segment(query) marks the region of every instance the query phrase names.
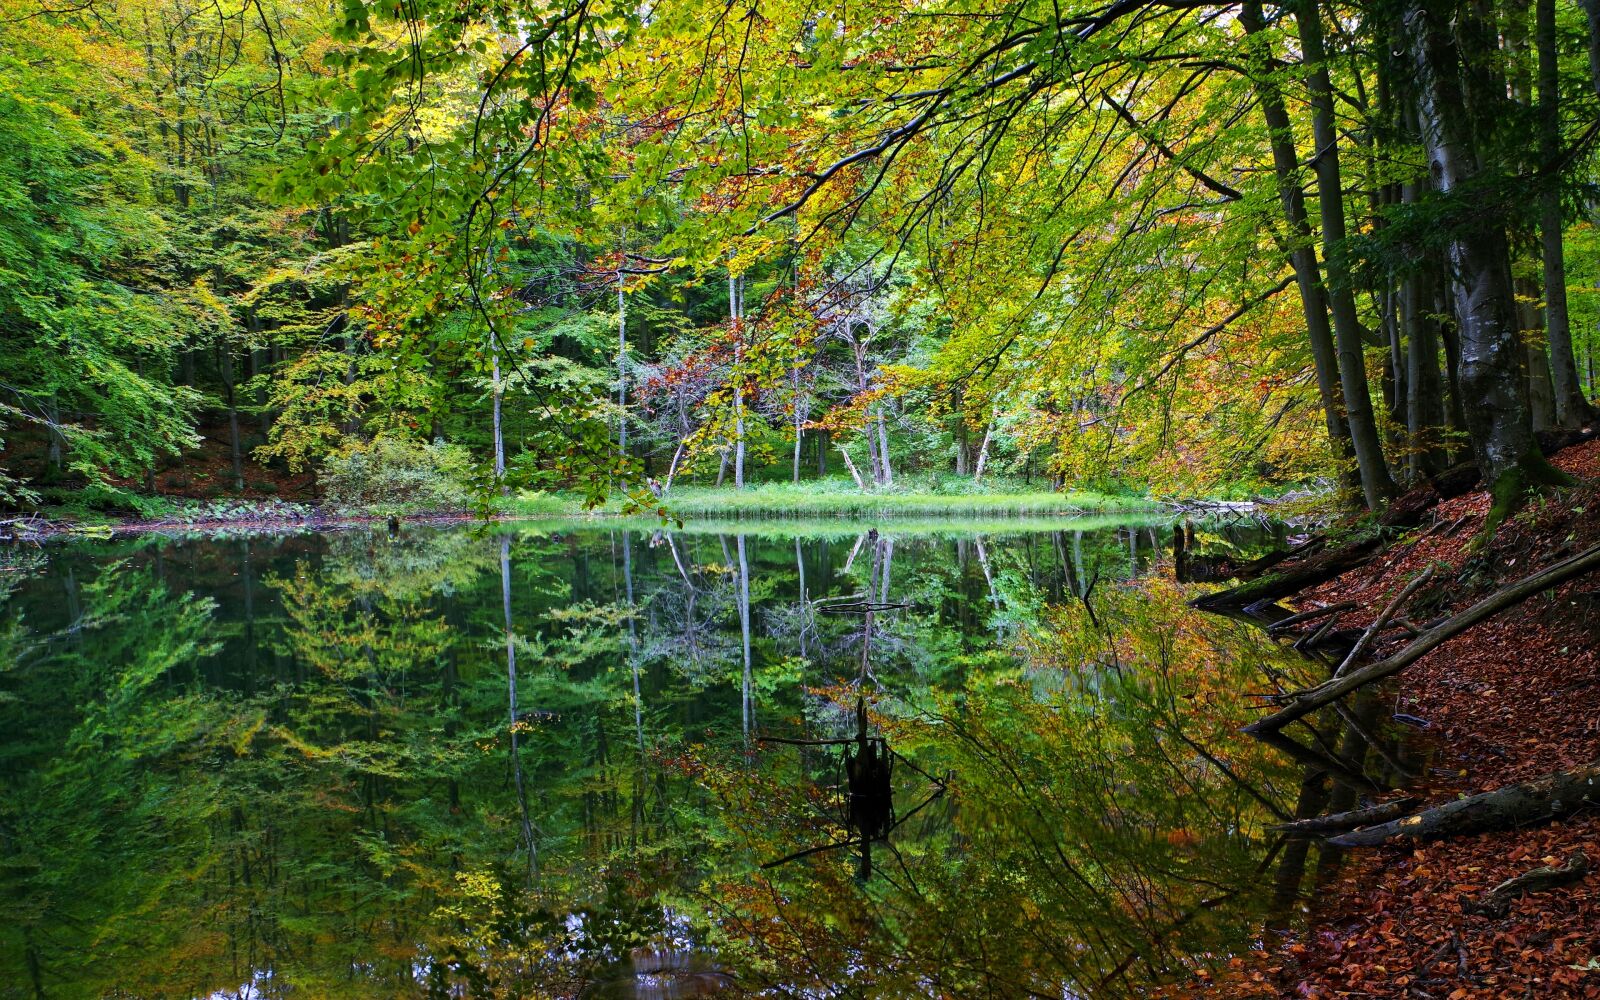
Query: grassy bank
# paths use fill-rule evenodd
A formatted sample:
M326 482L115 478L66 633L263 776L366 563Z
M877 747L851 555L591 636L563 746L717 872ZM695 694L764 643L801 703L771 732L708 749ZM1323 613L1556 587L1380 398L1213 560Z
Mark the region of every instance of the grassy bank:
M1051 491L1021 483L998 481L975 488L966 478L922 476L888 487L864 492L846 477L790 483L753 483L740 490L731 487L677 486L661 502L673 517L780 517L784 518L921 516L1032 515L1157 509L1160 505L1145 498L1109 495L1085 490ZM555 493L522 494L503 502L504 511L514 516L541 517L584 514L611 515L623 513L624 499L615 497L594 511L585 511L578 496Z
M689 522L725 523L742 519L778 519L815 522L897 520L955 518L992 521L1164 511L1169 507L1147 499L1078 490L1051 492L1020 481L994 480L976 488L967 478L920 476L887 488L863 491L848 479L754 483L739 491L733 487L679 486L661 501L669 517ZM292 528L383 520L392 514L408 519L451 519L483 516L469 504L445 509L408 504L352 505L292 503L274 499L211 499L145 497L136 512L107 511L85 503L49 507L9 527L10 533L31 537L69 532L94 534L133 529L218 531L237 526ZM581 494L562 492L528 492L492 501L489 513L505 519L615 519L660 525L655 508L629 510L626 498L617 495L598 508L586 509Z

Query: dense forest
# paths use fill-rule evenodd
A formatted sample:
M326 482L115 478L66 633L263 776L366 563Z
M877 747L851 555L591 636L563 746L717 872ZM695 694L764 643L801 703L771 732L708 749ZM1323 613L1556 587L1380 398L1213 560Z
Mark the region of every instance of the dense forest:
M439 483L670 495L673 485L848 476L864 491L922 472L1188 494L1327 479L1376 508L1409 481L1471 459L1509 496L1551 477L1535 435L1583 422L1595 393L1600 245L1591 218L1600 82L1599 9L1546 0L1273 5L1192 3L867 5L835 10L769 4L300 4L124 0L55 7L8 0L0 30L4 269L0 273L4 498L10 506L67 501L138 511L150 496L319 490L339 498L434 498Z
M1600 882L1589 854L1600 831L1600 148L1600 0L390 0L0 0L0 1000L687 1000L691 998L1600 998Z

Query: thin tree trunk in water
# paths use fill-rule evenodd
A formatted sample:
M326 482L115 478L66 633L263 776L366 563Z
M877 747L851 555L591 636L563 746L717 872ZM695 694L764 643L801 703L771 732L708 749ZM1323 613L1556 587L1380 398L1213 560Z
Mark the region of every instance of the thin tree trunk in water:
M511 597L510 564L509 553L510 537L501 538L499 555L504 623L504 635L508 675L508 730L514 780L519 806L523 840L528 853L529 881L537 864L537 851L520 760L517 699L518 689Z
M1579 385L1571 333L1564 263L1564 227L1558 186L1553 182L1541 196L1540 222L1547 339L1549 344L1556 422L1563 427L1576 427L1594 414ZM1536 45L1538 52L1540 158L1543 164L1553 164L1560 156L1559 85L1554 0L1536 0Z
M1497 486L1505 475L1522 467L1535 451L1527 397L1522 378L1505 228L1496 220L1471 232L1455 231L1449 245L1459 331L1458 381L1463 396L1462 405L1479 467L1486 482ZM1449 25L1416 0L1409 0L1406 11L1408 41L1419 79L1419 117L1435 187L1446 196L1458 198L1478 171L1466 101L1458 79L1458 54Z
M631 533L625 530L623 534L623 571L628 612L629 658L632 676L637 742L639 751L642 756L645 748L642 722L642 702L638 629L635 611L631 553Z
M1325 271L1325 291L1331 307L1340 379L1350 433L1367 507L1375 509L1396 491L1385 461L1366 376L1360 324L1356 310L1349 269L1345 263L1346 226L1338 140L1318 3L1314 0L1299 0L1294 11L1309 71L1307 85L1310 93L1315 151L1313 162L1318 184Z
M1269 53L1257 53L1255 60L1263 75L1257 84L1259 104L1268 129L1281 205L1290 230L1290 261L1294 271L1329 439L1336 456L1353 460L1354 452L1344 413L1338 356L1329 322L1327 306L1305 205L1305 196L1297 178L1299 160L1294 143L1292 126L1277 84L1266 73L1270 72ZM1241 8L1240 20L1247 33L1253 35L1266 30L1259 0L1251 0Z

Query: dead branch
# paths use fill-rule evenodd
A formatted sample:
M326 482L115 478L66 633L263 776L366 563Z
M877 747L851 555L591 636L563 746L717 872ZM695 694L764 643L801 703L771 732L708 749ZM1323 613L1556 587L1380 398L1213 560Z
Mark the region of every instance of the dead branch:
M1411 596L1434 576L1435 566L1429 565L1406 585L1389 603L1361 636L1333 674L1335 678L1342 677L1351 664L1355 663L1377 635L1382 632L1389 622Z
M1526 893L1543 892L1580 881L1591 871L1591 864L1585 852L1578 849L1564 866L1546 866L1534 869L1501 883L1464 907L1466 912L1497 918L1506 916L1513 902Z
M1299 835L1337 833L1386 821L1407 815L1420 804L1421 798L1407 797L1369 807L1302 819L1274 825L1269 828L1293 835Z

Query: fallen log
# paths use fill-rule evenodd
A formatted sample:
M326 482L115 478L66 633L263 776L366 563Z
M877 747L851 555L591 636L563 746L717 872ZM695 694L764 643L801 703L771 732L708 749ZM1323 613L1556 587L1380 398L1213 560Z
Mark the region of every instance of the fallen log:
M1321 552L1293 566L1282 568L1232 588L1197 598L1191 602L1193 606L1203 609L1239 607L1265 600L1277 600L1330 580L1369 561L1380 549L1384 534L1372 531L1338 548Z
M1417 797L1407 797L1369 807L1302 819L1271 825L1270 829L1293 835L1317 835L1342 832L1398 818L1411 813L1422 800Z
M1585 852L1580 849L1573 854L1564 866L1546 866L1534 869L1501 883L1464 907L1466 912L1497 918L1506 916L1512 904L1524 894L1547 891L1580 881L1591 871L1591 864Z
M1399 672L1448 640L1501 611L1573 578L1600 568L1600 546L1594 546L1574 556L1545 568L1491 594L1463 612L1424 632L1396 654L1317 686L1286 696L1284 708L1244 728L1245 732L1256 734L1277 729L1322 707L1367 684Z
M1377 846L1397 838L1428 839L1493 831L1553 820L1600 802L1600 762L1569 772L1562 772L1449 802L1406 817L1329 838L1327 843L1343 847Z

